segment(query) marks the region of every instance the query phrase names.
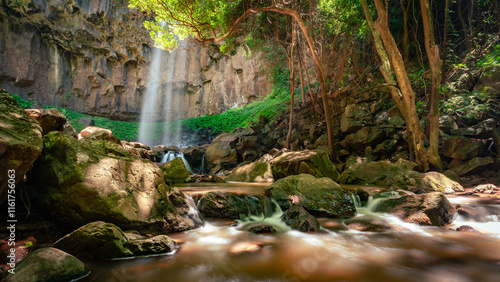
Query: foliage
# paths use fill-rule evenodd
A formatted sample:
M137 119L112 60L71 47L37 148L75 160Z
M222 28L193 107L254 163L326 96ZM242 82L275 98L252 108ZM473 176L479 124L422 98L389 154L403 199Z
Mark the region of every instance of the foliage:
M179 42L189 37L208 38L216 37L222 33L228 26L227 18L231 17L231 13L235 11L242 1L240 0L229 1L219 0L211 0L203 1L195 0L191 1L179 0L129 0L129 8L137 8L143 11L148 11L154 18L150 20L146 20L144 24L146 28L150 30L150 34L159 47L166 49L175 49L179 47Z
M201 128L211 128L215 133L228 132L240 127L245 127L253 123L257 123L260 116L263 116L270 119L278 115L287 108L285 101L286 102L290 100L289 81L289 75L288 70L274 68L273 75L275 85L270 95L268 95L263 101L256 101L241 108L237 108L231 109L221 114L215 115L211 115L183 120L182 125L189 129L194 130Z
M445 114L455 114L461 117L471 120L471 121L476 120L483 118L487 113L493 109L493 106L498 104L488 92L472 91L473 92L468 92L461 95L454 96L446 100L442 100L441 107L441 112Z
M499 44L495 46L495 47L488 55L484 56L484 58L479 61L479 66L481 66L485 68L494 67L500 67L500 44Z

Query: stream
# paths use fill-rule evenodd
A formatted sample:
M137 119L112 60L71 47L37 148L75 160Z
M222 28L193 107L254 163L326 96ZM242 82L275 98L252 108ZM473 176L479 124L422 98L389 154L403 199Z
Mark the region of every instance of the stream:
M420 226L404 222L391 215L372 212L371 207L378 201L372 199L364 206L357 206L358 217L367 217L396 226L403 231L391 232L363 232L347 228L341 219L319 218L323 229L314 233L305 233L285 228L276 228L282 232L270 234L255 234L241 229L250 219L239 223L231 220L206 221L204 227L176 234L168 234L181 246L176 252L161 256L111 261L85 261L92 273L81 281L268 281L500 281L500 223L498 219L500 208L498 201L494 202L467 197L448 196L449 201L479 212L473 221L460 215L451 225L443 227ZM184 193L189 194L211 191L221 191L251 194L263 194L267 185L242 183L222 184L195 184L179 186ZM276 213L265 219L266 224L282 227L283 223L279 221L280 209ZM454 229L464 225L470 226L484 234L458 232ZM383 189L376 187L360 187L371 193ZM254 216L250 220L257 221L265 218ZM345 187L351 189L361 186Z

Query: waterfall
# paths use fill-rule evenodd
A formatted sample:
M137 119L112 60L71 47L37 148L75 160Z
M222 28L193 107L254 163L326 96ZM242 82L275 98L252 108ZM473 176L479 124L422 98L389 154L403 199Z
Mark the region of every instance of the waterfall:
M154 130L154 121L156 109L158 92L161 88L160 71L160 64L162 60L162 50L158 48L154 48L153 51L150 73L148 80L148 85L147 89L142 106L141 111L139 128L138 141L144 144L152 145L152 137Z
M154 47L147 89L142 106L140 120L138 141L149 146L153 146L161 144L166 146L173 145L181 148L181 128L179 122L182 118L182 96L183 90L178 88L176 82L181 81L186 74L187 70L187 51L171 51L168 56L162 55L164 51ZM162 65L166 65L166 72L162 72Z
M193 173L191 167L189 163L185 158L183 153L179 152L171 151L169 151L162 156L161 163L166 163L171 161L175 159L176 158L181 158L186 168L186 170L192 173Z
M189 210L187 214L188 217L199 226L201 225L202 227L204 224L204 223L200 215L200 213L198 209L196 204L193 199L192 196L186 193L185 196L186 194L187 201L189 205Z

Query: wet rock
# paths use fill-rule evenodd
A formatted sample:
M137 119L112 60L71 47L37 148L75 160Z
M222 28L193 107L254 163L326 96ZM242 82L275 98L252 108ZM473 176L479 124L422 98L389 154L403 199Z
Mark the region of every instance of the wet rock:
M347 133L352 133L357 131L366 125L372 124L372 120L373 118L369 110L370 109L365 108L358 104L351 104L346 106L345 110L341 117L340 124L341 131Z
M318 178L308 174L300 174L283 178L278 180L267 188L265 192L267 196L274 198L283 210L290 208L294 204L302 205L308 212L314 215L341 218L345 218L355 216L356 212L353 202L348 192L340 187L341 186L331 179L326 177Z
M190 146L186 148L182 148L181 151L184 155L185 159L191 164L191 167L194 173L205 173L205 168L204 159L206 149L204 147L198 146Z
M152 151L155 158L156 162L160 162L164 154L168 151L166 147L167 146L161 145L157 145L152 148Z
M490 213L488 210L480 206L474 206L462 205L458 204L460 205L456 205L456 207L458 214L468 219L470 219L479 222L486 222L490 220L491 220Z
M248 231L254 233L258 234L263 233L276 233L277 231L273 226L267 225L259 225L257 226L253 226L248 229Z
M488 168L493 164L494 164L494 159L490 157L485 157L483 158L477 157L460 164L454 166L449 170L451 170L460 176L465 176L473 174L484 171Z
M457 212L455 208L441 192L433 192L424 194L404 196L396 199L388 199L380 202L376 209L377 212L384 212L392 214L400 218L406 222L422 225L444 226L451 223L457 216Z
M228 181L251 182L273 182L274 180L270 163L268 162L261 162L257 161L259 162L255 162L248 164L239 166L233 169L231 173L227 178Z
M30 186L34 188L33 199L47 212L59 220L65 222L71 226L78 226L98 220L104 220L125 229L135 229L148 230L149 233L178 231L190 229L197 225L187 215L190 209L187 200L181 201L177 194L184 195L175 189L165 185L163 171L150 161L130 156L129 152L122 147L112 142L99 140L82 142L57 132L52 132L44 137L44 151L37 161L28 181Z
M63 131L63 125L66 124L67 119L60 111L54 108L48 109L27 109L25 110L28 115L39 122L42 128L42 134L45 135L52 131Z
M21 281L75 281L87 276L90 272L81 261L73 256L58 249L50 247L36 250L16 265L15 275L6 273L4 281L8 282Z
M428 192L442 192L446 194L450 194L456 192L463 192L464 190L463 186L445 176L445 175L438 172L428 172L420 175L419 177L422 181L424 185L418 185L418 188L422 189Z
M24 110L9 93L0 88L0 166L4 172L0 174L0 204L7 200L7 190L9 183L13 187L19 188L23 179L25 174L29 171L33 163L38 157L42 151L43 146L42 141L42 129L39 123L35 120L29 117ZM13 184L11 179L15 180Z
M339 174L336 168L329 159L327 152L323 151L312 151L304 150L306 151L285 152L275 157L271 162L273 174L276 180L292 175L305 174L309 174L315 177L327 177L335 180L338 178Z
M232 169L239 163L238 158L238 154L236 148L235 148L238 136L237 134L233 133L227 133L221 135L214 139L210 146L207 148L205 156L205 161L208 170L212 170L219 165L224 169Z
M78 257L89 259L110 259L136 257L163 254L171 252L176 249L176 243L166 235L160 235L148 238L140 235L124 233L119 227L113 224L100 221L87 224L68 234L54 243L54 247L62 250Z
M382 232L403 231L408 231L407 229L400 227L394 226L383 220L366 216L361 217L357 217L349 219L343 222L348 228L364 232Z
M249 254L256 253L260 252L262 250L262 246L260 243L248 242L243 242L233 245L229 252L233 255Z
M457 231L460 232L471 233L475 233L480 234L482 233L478 231L472 227L470 226L464 225L459 227L455 230Z
M186 167L183 161L180 157L178 157L160 167L164 174L164 179L167 184L184 183L188 182L191 174L186 168Z
M222 218L239 219L241 215L246 216L251 214L256 215L263 213L267 209L265 201L262 197L256 196L233 193L217 191L218 192L209 192L199 198L197 206L201 214L206 218Z
M415 171L406 169L407 166L403 164L394 164L388 161L379 161L375 162L357 162L350 165L344 170L338 179L339 183L348 184L365 184L385 186L393 186L406 189L410 186L416 186L419 173Z
M303 206L297 205L292 205L289 209L284 212L281 218L281 220L294 229L298 230L303 232L316 231L320 229L320 225L317 219L306 211Z
M473 192L478 193L485 193L490 192L487 194L491 194L493 192L500 191L500 188L492 184L482 184L473 188Z
M445 156L456 159L467 160L477 157L482 156L485 148L485 144L483 141L462 137L449 137L443 141L440 153Z
M364 127L356 132L346 136L345 141L348 147L356 151L363 152L368 145L374 147L384 140L386 138L386 134L383 130L376 127Z

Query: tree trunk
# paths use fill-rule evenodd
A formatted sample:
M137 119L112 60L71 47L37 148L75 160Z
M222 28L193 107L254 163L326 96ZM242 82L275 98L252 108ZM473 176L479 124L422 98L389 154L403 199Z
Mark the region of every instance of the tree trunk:
M366 0L361 0L367 19L372 22L371 27L376 42L377 50L383 63L383 74L389 84L393 84L394 80L391 76L394 74L401 93L400 99L398 96L395 101L407 124L407 132L408 136L407 140L410 150L410 154L414 156L414 160L421 166L424 171L427 171L429 167L428 158L428 154L424 142L425 136L420 127L420 123L416 109L415 98L404 64L402 57L390 32L387 22L386 10L382 0L375 0L375 4L378 14L378 18L374 24L366 6ZM391 93L393 97L397 96L397 92L393 90ZM383 42L384 48L380 46Z
M290 149L291 138L293 127L294 105L294 94L295 87L294 82L295 84L294 69L294 51L296 35L295 28L295 24L292 24L292 38L291 51L289 60L290 78L290 96L291 94L290 103L290 107L289 126L285 146L286 148Z
M440 59L439 48L435 43L434 32L428 0L420 0L422 18L425 42L425 47L429 63L431 74L431 90L430 107L428 116L429 148L429 162L435 166L440 172L443 168L442 163L438 152L439 146L439 111L440 89L442 74L442 60Z
M408 47L409 41L408 20L408 14L409 4L405 6L404 0L400 0L401 7L403 14L403 56L405 64L408 63L409 55L409 45Z
M299 43L297 50L298 64L300 80L301 89L302 97L302 103L305 104L306 102L304 87L303 77L302 64L300 50L300 45Z

